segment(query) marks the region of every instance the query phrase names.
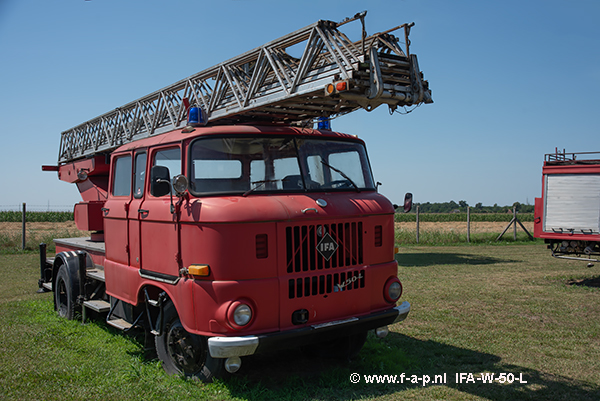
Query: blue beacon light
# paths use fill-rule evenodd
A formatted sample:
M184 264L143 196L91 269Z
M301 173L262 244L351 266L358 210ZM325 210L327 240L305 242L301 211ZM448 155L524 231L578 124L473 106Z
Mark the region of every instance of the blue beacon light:
M319 117L317 124L318 131L319 130L331 130L331 120L327 117Z
M207 121L206 114L202 108L195 106L191 106L188 111L188 126L197 127L206 125Z

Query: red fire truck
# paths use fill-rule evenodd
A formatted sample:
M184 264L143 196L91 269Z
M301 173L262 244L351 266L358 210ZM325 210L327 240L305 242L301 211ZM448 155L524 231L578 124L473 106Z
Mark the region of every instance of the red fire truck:
M395 263L393 204L377 192L364 142L355 136L330 131L329 119L360 109L370 110L385 104L393 111L400 107L431 103L431 92L418 67L417 58L390 32L402 30L407 44L411 23L352 42L338 29L349 21L364 20L365 12L340 22L320 21L63 132L57 165L42 168L57 171L60 179L77 185L83 199L73 210L78 229L92 232L89 238L56 239L56 256L48 259L41 249L42 271L40 286L54 292L55 309L68 320L91 311L106 314L106 323L124 330L139 328L154 338L156 351L166 371L210 380L224 369L232 373L240 369L241 357L265 351L311 344L344 356L358 353L369 329L385 336L388 325L404 320L411 309L408 302L397 303L403 291ZM300 58L290 56L285 49L300 44L305 50ZM404 205L410 209L410 195Z
M591 267L592 262L597 262L600 255L600 152L567 153L556 150L554 154L546 154L543 168L542 197L535 199L535 213L534 236L545 240L554 257L561 258L587 261Z

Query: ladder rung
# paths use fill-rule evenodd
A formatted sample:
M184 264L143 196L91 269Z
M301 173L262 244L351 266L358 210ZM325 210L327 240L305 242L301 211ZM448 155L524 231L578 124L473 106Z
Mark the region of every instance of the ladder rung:
M110 309L110 303L107 302L102 300L89 300L91 301L86 301L82 304L86 307L100 313L104 313L109 311Z

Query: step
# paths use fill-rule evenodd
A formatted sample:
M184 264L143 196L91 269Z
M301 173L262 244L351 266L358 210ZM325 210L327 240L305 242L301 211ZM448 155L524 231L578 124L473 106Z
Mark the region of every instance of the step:
M102 313L109 312L110 310L110 303L103 300L92 300L88 301L85 301L83 304L84 306L97 312Z
M106 321L107 323L108 324L118 329L122 330L126 330L132 327L132 324L128 322L123 319L111 319Z
M42 286L49 291L52 291L52 282L46 282L48 283L43 283Z
M87 270L86 272L86 276L93 279L104 282L105 280L105 275L104 270L95 269L93 270Z

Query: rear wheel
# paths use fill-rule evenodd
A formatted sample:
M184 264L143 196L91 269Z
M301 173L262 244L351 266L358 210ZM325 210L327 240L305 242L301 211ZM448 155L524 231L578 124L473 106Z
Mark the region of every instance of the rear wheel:
M68 273L66 265L63 264L59 269L56 279L54 293L56 310L61 317L71 320L74 318L76 306L76 296L71 279Z
M162 336L155 336L156 349L159 359L162 361L163 367L168 374L179 374L191 377L196 377L205 382L210 382L215 378L220 376L223 371L223 359L216 358L212 358L209 353L206 338L187 332L181 323L174 306L170 301L164 308L164 319L165 325Z

